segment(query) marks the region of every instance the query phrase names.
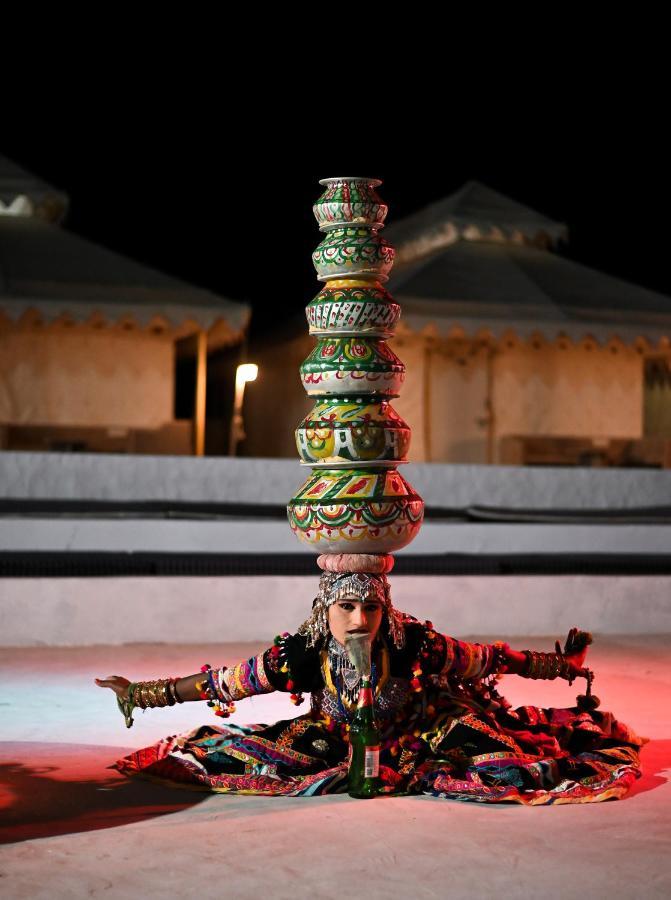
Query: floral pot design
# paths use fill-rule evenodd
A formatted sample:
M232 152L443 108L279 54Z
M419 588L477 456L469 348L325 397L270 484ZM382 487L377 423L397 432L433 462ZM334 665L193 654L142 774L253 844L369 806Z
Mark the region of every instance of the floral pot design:
M382 183L377 179L363 178L330 178L320 180L320 184L325 185L327 189L312 208L321 232L348 225L364 225L373 229L382 228L388 209L374 189Z
M328 282L320 292L306 307L306 313L310 334L359 334L363 336L385 338L392 335L394 328L400 317L401 307L379 283L352 279L336 279Z
M334 394L348 396L370 394L387 397L398 396L405 374L405 366L389 347L384 340L353 336L349 337L328 337L320 339L314 349L300 367L301 378L306 392L311 396L329 395Z
M395 252L392 246L374 231L369 228L348 227L335 229L329 232L314 252L312 256L319 280L326 281L336 278L370 276L379 281L386 281L393 264Z
M411 435L410 428L385 399L373 402L367 397L353 398L332 398L320 400L301 423L295 432L297 448L301 459L306 463L323 466L355 464L359 462L382 463L393 466L406 461Z
M424 502L396 470L320 470L312 474L290 502L287 509L290 526L300 541L323 553L370 553L383 554L397 551L412 541L422 525Z

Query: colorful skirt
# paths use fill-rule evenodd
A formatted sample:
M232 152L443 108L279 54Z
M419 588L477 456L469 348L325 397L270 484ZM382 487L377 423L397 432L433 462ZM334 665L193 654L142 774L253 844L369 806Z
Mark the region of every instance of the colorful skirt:
M382 794L428 794L442 798L492 803L509 801L530 805L597 802L623 797L641 773L638 751L645 741L607 712L525 706L514 710L503 706L492 712L462 701L457 707L423 702L416 710L381 726L380 784ZM170 737L119 760L115 766L125 775L143 777L188 789L261 795L304 796L347 792L348 727L313 713L270 725L203 726L189 733Z

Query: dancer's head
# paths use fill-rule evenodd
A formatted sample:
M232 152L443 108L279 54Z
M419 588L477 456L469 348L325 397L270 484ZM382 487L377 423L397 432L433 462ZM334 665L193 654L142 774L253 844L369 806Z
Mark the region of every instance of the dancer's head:
M344 646L348 634L363 632L367 633L372 642L376 637L383 619L383 604L376 598L368 599L363 601L356 597L344 596L329 606L327 614L330 633L340 644Z
M404 634L402 614L392 606L388 581L385 574L347 573L324 572L320 579L320 591L313 603L312 616L300 627L299 632L307 635L309 646L315 644L330 634L343 645L347 632L364 629L370 633L373 640L379 632L388 637L398 649L403 646Z

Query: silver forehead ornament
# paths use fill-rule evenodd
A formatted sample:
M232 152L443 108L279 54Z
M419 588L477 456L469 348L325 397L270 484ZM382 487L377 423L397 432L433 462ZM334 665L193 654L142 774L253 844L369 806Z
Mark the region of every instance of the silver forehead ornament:
M389 636L397 649L404 647L405 637L403 623L403 615L392 605L388 578L383 574L349 573L323 572L320 578L319 592L313 603L312 615L299 627L298 632L307 636L307 647L313 646L322 638L327 637L330 633L328 621L328 608L335 602L345 599L355 599L361 602L373 600L380 602L387 617Z

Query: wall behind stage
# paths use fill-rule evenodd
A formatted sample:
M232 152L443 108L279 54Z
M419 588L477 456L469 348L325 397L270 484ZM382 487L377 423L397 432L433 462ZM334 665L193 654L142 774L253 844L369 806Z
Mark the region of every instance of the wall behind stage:
M487 461L488 406L487 397L490 382L493 414L493 462L497 462L499 439L509 435L532 436L636 439L642 437L644 391L642 357L632 348L617 346L615 352L609 347L570 345L564 348L542 343L538 348L517 342L510 348L498 347L488 362L489 350L474 345L459 352L450 351L420 335L409 335L393 342L392 347L406 365L407 373L401 396L392 402L394 407L413 429L410 457L415 461L481 464Z
M174 394L174 345L170 337L109 329L95 330L73 328L73 330L16 331L0 334L0 422L10 424L132 427L153 428L173 420Z
M609 347L587 344L561 346L539 342L538 347L515 341L511 347L498 346L492 351L477 342L462 341L458 350L442 340L409 332L392 338L390 346L406 366L406 378L399 396L391 404L413 429L409 457L414 461L478 464L487 463L489 392L491 386L494 462L498 461L499 439L510 435L528 436L636 439L642 437L644 392L642 356L635 349L619 344ZM259 379L246 390L244 412L247 440L240 445L239 455L265 457L296 457L293 431L312 406L301 385L298 368L316 343L299 322L295 334L254 347L250 357L259 363Z
M641 438L643 422L643 360L633 347L568 346L564 349L542 343L537 349L525 345L502 351L494 358L493 385L493 400L496 439L508 435L536 435L601 438Z

